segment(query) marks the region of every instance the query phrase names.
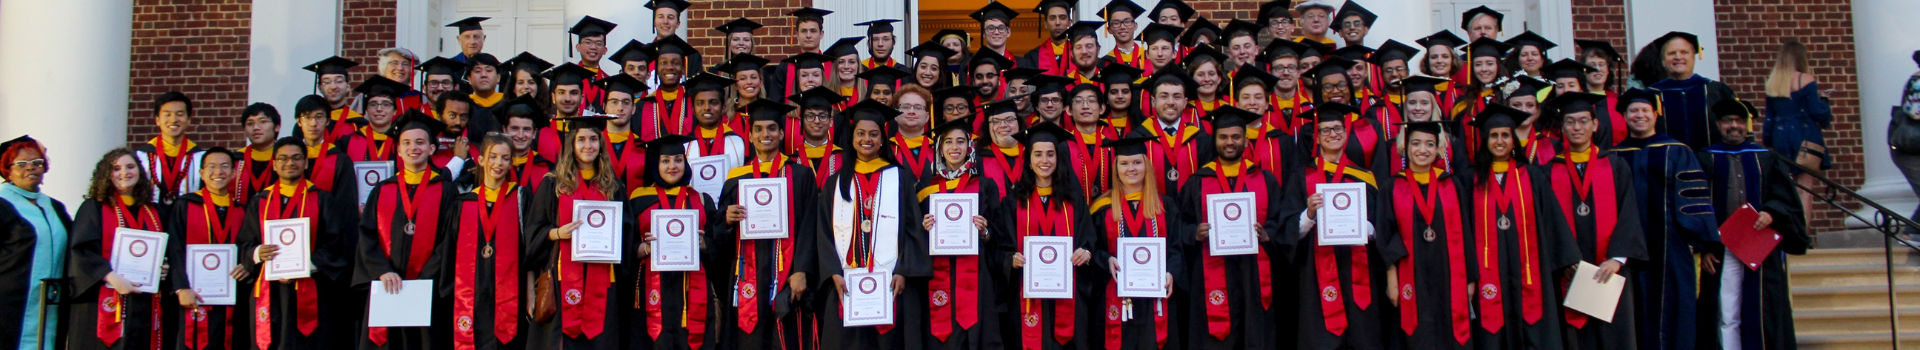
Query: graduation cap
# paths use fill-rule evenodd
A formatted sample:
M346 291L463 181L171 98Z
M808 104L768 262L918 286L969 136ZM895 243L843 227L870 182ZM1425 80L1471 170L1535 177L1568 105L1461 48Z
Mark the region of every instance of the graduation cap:
M637 40L630 40L608 58L624 66L628 62L650 62L654 60L655 52L647 45L642 43Z
M773 100L761 99L757 99L746 106L749 122L768 121L772 121L779 125L784 124L787 114L798 108L791 105Z
M1440 135L1444 125L1452 122L1450 121L1413 121L1397 123L1394 125L1402 126L1408 136L1415 132L1419 132L1437 136Z
M707 72L699 72L686 80L683 84L687 86L687 91L689 95L707 91L720 91L724 92L726 88L733 86L737 81Z
M943 106L945 100L953 98L962 98L970 103L978 93L979 87L968 85L960 85L956 86L944 88L933 91L933 94L937 102L936 106Z
M1543 107L1552 109L1563 115L1573 113L1602 111L1604 107L1605 95L1581 92L1568 92L1542 102Z
M668 37L660 39L649 45L654 52L656 58L669 54L675 54L681 57L686 57L692 54L697 54L696 49L682 38L677 35L669 35Z
M831 62L835 59L846 56L858 54L858 44L866 38L864 37L845 37L837 40L821 53L829 58L824 62Z
M802 52L781 61L787 63L794 65L798 69L824 69L824 63L833 61L833 58L822 54L810 52Z
M1419 55L1420 49L1407 45L1396 40L1389 39L1371 56L1369 62L1379 65L1383 65L1387 62L1398 60L1403 61L1409 61L1410 59Z
M550 119L542 110L535 99L530 95L522 95L502 102L498 107L500 112L493 114L501 126L508 125L511 118L522 118L529 119L535 129L543 128L551 123Z
M1542 52L1557 47L1557 44L1529 30L1521 34L1507 40L1505 42L1513 47L1513 49L1517 49L1523 46L1534 46Z
M1218 38L1221 28L1205 17L1203 16L1194 21L1188 27L1185 33L1180 36L1179 43L1184 46L1194 46L1198 43L1198 39L1203 36L1210 38L1209 43Z
M1632 103L1645 103L1654 107L1657 114L1662 110L1661 99L1656 91L1645 89L1629 89L1621 93L1617 100L1615 107L1616 111L1623 115L1628 111L1629 107Z
M1653 47L1664 50L1664 47L1668 44L1670 40L1677 39L1682 39L1687 41L1695 50L1697 54L1702 48L1698 36L1691 33L1675 31L1671 31L1652 41Z
M724 35L735 33L751 33L755 30L762 28L764 26L759 23L744 17L740 17L713 28Z
M594 85L608 92L624 92L636 97L647 92L649 87L647 83L636 78L623 73L611 76L594 81Z
M1026 83L1034 88L1030 94L1036 96L1051 93L1065 93L1069 86L1074 84L1078 81L1075 79L1061 76L1042 74L1029 79Z
M899 79L911 76L911 74L892 66L882 65L860 73L855 77L867 80L868 87L878 84L896 85Z
M394 130L394 135L396 136L410 130L421 130L427 132L428 138L432 139L448 128L447 124L428 115L416 109L409 109L399 117L401 128Z
M999 100L988 102L983 106L984 111L983 116L988 117L1004 114L1018 114L1018 106L1017 101L1026 98L1028 95L1020 95L1018 96L1012 96Z
M1338 10L1333 18L1335 27L1340 26L1344 17L1355 16L1360 16L1363 22L1363 26L1371 28L1378 18L1378 15L1360 5L1355 0L1349 0Z
M1370 56L1374 53L1374 49L1361 45L1349 45L1330 52L1329 54L1335 56L1344 58L1355 61L1368 61Z
M803 7L789 12L786 14L797 18L796 23L809 21L824 22L824 16L834 13L834 11L821 9L810 7Z
M1265 62L1270 62L1275 59L1286 57L1304 57L1304 53L1309 50L1309 46L1303 43L1291 40L1272 40L1262 51L1262 60Z
M481 53L468 57L470 64L467 68L469 70L475 67L484 66L490 66L497 67L500 63L496 57L487 53Z
M1002 54L989 48L983 47L974 55L968 65L969 69L985 65L992 65L997 70L1004 70L1013 67L1016 63L1012 60L1007 58Z
M1329 56L1315 66L1303 73L1303 76L1310 78L1315 79L1328 74L1340 74L1344 75L1359 62L1339 56Z
M603 36L615 28L617 24L590 16L582 16L584 17L568 30L571 33L582 37Z
M516 70L526 70L538 74L551 69L554 65L531 54L525 51L512 58L502 63L502 70L510 72Z
M1513 90L1506 95L1508 99L1519 96L1534 96L1537 98L1541 91L1553 87L1552 83L1529 76L1520 75L1513 78L1509 84L1514 86Z
M366 97L383 96L391 98L398 97L411 89L408 85L388 79L382 76L376 75L368 77L360 84L355 87L354 91L359 93ZM156 106L163 101L157 101Z
M553 86L570 85L581 85L589 79L593 78L595 73L571 62L567 62L542 74L550 81Z
M1731 116L1740 118L1744 122L1751 122L1756 113L1753 105L1743 99L1733 98L1724 99L1712 106L1713 120L1717 120Z
M1466 41L1448 30L1442 30L1429 36L1416 40L1416 44L1420 45L1424 48L1432 48L1433 46L1444 45L1449 48L1455 48L1466 44Z
M349 69L358 66L358 63L348 59L337 56L333 56L308 65L303 68L306 70L311 71L319 75L335 74L346 75Z
M1016 67L1006 70L1001 74L1004 81L1022 80L1024 84L1031 85L1031 80L1045 72L1044 70L1028 67Z
M1100 28L1106 24L1106 22L1100 21L1078 21L1067 29L1066 34L1068 38L1073 39L1084 37L1096 37Z
M757 71L771 62L762 57L748 53L733 55L731 59L716 66L716 72L737 74L744 71Z
M1292 20L1293 16L1290 10L1290 0L1273 0L1261 4L1258 9L1256 22L1262 26L1273 26L1272 19L1285 18Z
M1144 71L1125 64L1113 61L1100 69L1098 73L1098 81L1104 84L1112 85L1127 84L1131 84L1139 80Z
M1059 7L1071 10L1073 7L1073 2L1066 0L1040 0L1033 11L1033 12L1041 15L1044 17L1050 8Z
M1175 43L1179 42L1181 34L1184 28L1176 26L1167 25L1158 23L1150 23L1139 35L1141 41L1150 44L1154 42L1163 40Z
M567 132L571 132L581 129L590 129L596 131L602 131L606 130L606 125L615 118L609 115L585 115L581 116L566 117L557 119L566 123L567 129L558 131ZM571 137L562 137L563 140L571 139Z
M669 8L683 14L691 4L688 0L650 0L644 5L646 9L657 10L661 8Z
M893 118L897 117L901 112L876 100L870 99L865 99L860 102L848 107L844 113L848 114L850 122L867 121L872 121L880 124L883 130L887 129L887 125L892 122Z
M1231 19L1225 28L1224 37L1231 38L1236 36L1241 33L1257 38L1264 26L1248 21L1240 19Z
M1035 145L1041 143L1051 143L1056 145L1074 140L1073 134L1067 130L1054 123L1041 123L1027 129L1025 144L1029 146ZM1033 152L1026 152L1030 156Z
M1619 61L1623 59L1621 55L1609 41L1597 40L1575 39L1575 44L1583 53L1596 51L1602 53L1608 61Z
M907 51L908 56L915 58L917 63L919 58L924 57L928 57L939 63L943 67L947 58L957 54L957 52L946 47L936 40L930 40L912 48Z
M935 33L932 37L934 41L938 42L949 36L957 36L964 42L970 42L972 39L971 34L961 29L944 29Z
M1097 14L1103 19L1110 19L1113 12L1125 12L1130 14L1137 18L1141 17L1144 13L1145 9L1130 0L1112 0L1105 5Z
M807 109L830 109L839 103L843 102L847 99L832 89L827 88L823 86L816 86L816 87L806 90L788 97L787 100Z
M1005 22L1009 22L1014 18L1019 17L1019 12L1012 9L997 1L989 1L986 5L970 14L970 17L980 22L984 22L990 19L996 19Z
M1490 15L1496 22L1494 27L1499 28L1504 20L1504 14L1494 10L1486 6L1482 5L1468 10L1462 13L1462 20L1460 26L1462 30L1471 30L1471 23L1474 18L1479 15Z
M657 156L664 156L685 155L686 151L685 144L696 140L690 137L674 134L666 134L644 143L645 150L649 150L648 154L657 160ZM653 173L657 172L657 165L648 165L649 173ZM657 164L657 162L650 163Z
M1437 85L1451 81L1449 79L1443 78L1420 75L1412 75L1399 80L1399 84L1403 87L1405 94L1411 94L1415 92L1420 92L1437 93Z
M1158 140L1158 138L1147 135L1136 135L1115 139L1106 140L1101 143L1101 147L1110 148L1115 156L1137 156L1147 154L1147 144Z
M1313 105L1313 113L1300 113L1299 117L1311 119L1315 123L1333 121L1339 121L1345 123L1347 115L1361 112L1358 108L1344 103L1336 102L1321 102Z
M893 23L900 22L900 20L892 19L880 19L853 24L856 26L863 26L867 27L866 35L871 36L881 34L889 34L894 32Z
M434 57L419 65L415 68L425 72L427 76L436 75L447 75L457 79L463 77L468 65L445 57Z
M1506 43L1495 40L1489 37L1484 37L1471 42L1468 46L1467 53L1470 59L1480 57L1504 58L1506 52L1513 47Z
M1242 64L1232 75L1233 82L1232 85L1234 94L1237 95L1240 89L1245 86L1252 84L1258 84L1268 93L1272 93L1272 87L1278 84L1279 78L1252 64Z
M1161 0L1148 12L1156 19L1152 22L1157 22L1157 16L1166 9L1175 9L1182 23L1191 20L1197 11L1183 0Z
M931 134L936 137L945 135L950 132L957 130L966 132L972 134L972 117L968 116L953 119L935 125Z
M454 27L458 28L458 33L462 33L469 31L481 30L483 29L480 23L489 19L489 17L470 17L445 25L445 27Z
M1224 64L1228 59L1227 55L1208 44L1199 44L1201 45L1192 46L1182 61L1185 65L1192 66L1200 64L1203 58L1210 59L1217 64L1222 65L1221 70L1225 69Z
M1211 123L1212 130L1216 131L1227 128L1239 127L1243 128L1262 117L1261 114L1249 111L1230 105L1223 105L1218 107L1210 113Z
M1304 45L1308 48L1300 54L1301 58L1313 57L1324 58L1335 50L1334 46L1330 44L1313 41L1301 41L1300 44Z
M1597 71L1597 69L1582 63L1563 58L1542 68L1542 72L1548 80L1555 80L1563 78L1570 78L1583 79L1586 74Z
M1531 113L1500 104L1487 104L1484 109L1474 116L1469 124L1480 130L1484 133L1491 129L1498 128L1514 128L1527 118L1531 117Z

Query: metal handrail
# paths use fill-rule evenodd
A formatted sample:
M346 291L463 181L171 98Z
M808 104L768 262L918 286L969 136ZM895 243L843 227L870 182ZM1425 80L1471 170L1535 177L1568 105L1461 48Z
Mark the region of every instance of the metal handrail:
M1896 242L1916 252L1920 252L1920 247L1913 242L1899 237L1899 233L1902 228L1911 228L1920 232L1920 224L1887 208L1880 204L1819 173L1817 169L1808 168L1777 152L1768 152L1783 162L1826 184L1825 194L1795 181L1791 181L1795 186L1835 208L1860 221L1871 223L1872 229L1879 231L1888 239L1884 242L1885 264L1885 280L1887 284L1887 306L1891 344L1891 349L1899 350L1901 345L1893 255L1893 246ZM1840 204L1836 199L1842 194L1874 209L1873 220L1869 220L1856 211Z

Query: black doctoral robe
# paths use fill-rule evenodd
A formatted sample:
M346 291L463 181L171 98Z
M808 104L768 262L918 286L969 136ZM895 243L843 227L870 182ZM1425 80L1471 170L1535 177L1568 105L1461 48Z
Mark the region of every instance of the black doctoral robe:
M1273 319L1291 315L1276 315L1277 304L1287 303L1276 290L1289 287L1289 282L1274 279L1285 275L1274 271L1287 256L1284 252L1290 248L1284 234L1283 216L1305 207L1281 200L1286 195L1282 183L1274 174L1243 158L1239 166L1247 166L1234 177L1225 177L1218 162L1206 163L1187 178L1179 193L1179 207L1190 209L1179 211L1180 232L1193 232L1208 219L1206 195L1248 192L1255 193L1255 219L1260 231L1256 235L1265 236L1265 241L1258 242L1260 254L1213 257L1209 242L1187 237L1173 240L1170 248L1185 251L1183 266L1186 270L1186 311L1190 312L1184 333L1189 349L1268 349L1280 346ZM1211 333L1209 319L1221 317L1209 311L1209 307L1225 307L1227 328L1225 334ZM1208 284L1214 278L1224 279L1224 283Z
M1296 271L1296 278L1291 282L1296 292L1298 332L1297 348L1319 350L1347 347L1355 349L1378 349L1384 347L1390 313L1385 291L1385 266L1381 256L1389 251L1402 249L1399 239L1391 221L1382 217L1392 213L1387 206L1390 190L1384 191L1375 186L1375 175L1347 160L1334 167L1317 157L1304 164L1305 172L1288 176L1278 228L1282 233L1276 241L1294 245L1282 250L1291 253L1292 268ZM1318 183L1367 183L1367 223L1372 225L1373 234L1365 246L1320 246L1317 238L1318 222L1302 231L1301 221L1314 219L1305 217L1308 197L1315 192ZM1322 287L1318 266L1324 264L1338 275L1326 277L1331 284ZM1328 310L1322 306L1326 300L1340 304L1344 311ZM1336 335L1330 327L1342 325L1336 315L1344 318L1344 330ZM1329 207L1333 202L1330 197L1326 202Z
M1580 252L1569 234L1565 218L1555 200L1548 166L1524 163L1515 159L1508 171L1496 173L1491 169L1481 170L1474 182L1469 222L1477 246L1472 248L1479 274L1477 296L1472 302L1478 315L1473 337L1478 349L1536 349L1549 350L1565 348L1559 278L1565 270L1581 261ZM1529 320L1526 309L1529 302L1537 307L1536 318Z
M640 237L633 230L622 230L622 263L614 266L590 266L609 264L574 263L562 256L571 254L571 240L552 240L547 231L563 226L570 221L574 211L570 203L576 200L619 200L619 192L612 198L604 195L590 183L579 178L563 180L549 174L542 177L539 187L533 192L524 216L522 268L530 275L537 276L533 283L550 284L556 312L546 321L532 320L530 327L521 334L526 337L526 347L534 349L591 349L602 350L623 348L623 338L645 339L642 333L633 333L623 326L625 317L634 307L632 282L625 279L630 264L646 264L636 255ZM568 335L564 322L572 311L585 315L588 307L601 309L603 317L599 323L600 334L589 336L587 321L583 321L579 336ZM597 271L579 277L583 286L577 299L572 297L563 279L590 269ZM558 194L555 186L557 181L576 181L577 185L570 194ZM585 291L588 279L606 278L605 287L599 290ZM590 305L590 293L600 293L601 305ZM578 309L570 310L566 300L577 300ZM536 303L537 296L530 296L523 302ZM537 278L544 273L551 273L551 280Z
M457 231L453 224L460 219L458 186L446 171L430 167L418 184L406 184L401 173L382 181L370 192L367 204L363 209L357 233L362 244L358 245L353 280L354 291L370 290L376 293L385 293L384 283L378 283L384 274L393 273L403 280L431 280L437 286L451 284L451 279L444 273ZM357 341L359 349L433 349L450 339L450 323L437 321L432 327L385 327L384 342L373 341L375 329L359 326ZM432 318L438 320L451 320L451 303L437 302L431 306ZM414 213L408 216L406 199L412 199Z
M0 271L0 344L19 344L25 326L40 323L39 319L26 319L27 308L37 307L37 303L29 299L34 289L51 287L64 288L66 283L49 284L31 280L36 248L40 244L36 230L9 201L0 200L0 243ZM56 344L56 348L64 348L64 338L58 328L63 325L49 325L42 341ZM58 218L57 224L71 228L72 222L63 203L53 199L51 206ZM42 317L65 314L63 307L49 302L46 309L42 311ZM48 279L57 280L62 279L63 274L55 274ZM64 251L67 247L61 246L54 249Z
M843 229L851 236L859 227L858 221L839 222L834 219L836 203L852 205L855 192L856 165L849 164L843 170L829 176L817 197L819 202L815 230L821 279L810 289L824 292L816 300L821 320L820 349L911 349L926 343L922 338L927 334L928 296L925 286L932 275L931 260L924 230L910 222L921 218L913 186L917 182L907 171L891 164L872 170L879 173L876 177L890 177L899 184L896 188L880 188L876 195L897 196L898 208L894 213L875 213L883 219L898 220L897 259L893 264L893 275L907 279L904 287L894 300L894 325L884 333L876 326L843 327L842 300L832 276L843 276L846 271L855 268L840 252L838 236Z
M818 259L813 232L818 218L814 213L817 191L813 170L793 159L781 156L764 164L752 161L731 170L716 208L718 217L724 219L726 208L740 204L739 182L748 179L781 178L787 182L787 239L740 240L742 229L737 225L716 225L717 244L708 248L721 252L719 261L729 274L709 276L721 287L714 294L730 293L729 304L720 305L719 318L715 320L724 331L716 337L724 350L799 349L811 346L817 337L818 311L808 308L807 297L795 297L788 279L798 273L809 279L818 279ZM754 320L745 323L742 307L753 302ZM815 283L807 282L800 287L810 296L819 291L810 288ZM754 273L750 276L745 275L745 269L750 263Z
M1103 197L1090 204L1090 214L1087 218L1095 240L1092 262L1097 270L1105 272L1084 276L1093 286L1084 308L1090 310L1089 327L1097 327L1090 349L1113 348L1116 341L1120 350L1183 349L1186 333L1174 321L1179 319L1176 315L1189 313L1179 298L1121 298L1117 297L1118 279L1110 273L1119 267L1107 259L1132 259L1131 252L1117 252L1118 237L1161 237L1167 240L1164 261L1167 273L1173 276L1174 296L1184 296L1180 289L1190 278L1184 248L1192 248L1187 244L1180 244L1181 240L1192 241L1189 231L1179 231L1180 205L1172 195L1158 195L1163 211L1159 216L1139 218L1141 199L1123 199L1117 202L1110 197ZM1117 210L1125 212L1131 222L1115 220L1112 213ZM1122 316L1131 311L1130 320ZM1163 331L1166 339L1160 339ZM1117 194L1119 189L1108 193Z
M721 319L714 317L725 311L726 301L718 295L728 286L722 269L730 268L734 259L720 249L716 214L711 196L694 191L689 185L671 189L639 186L625 203L627 230L644 240L652 229L652 212L657 209L690 209L699 211L700 224L695 225L700 243L700 271L654 271L648 260L638 259L620 264L620 272L624 278L619 285L623 293L634 293L621 299L637 301L626 314L625 325L630 346L669 350L693 350L716 349L719 344L731 341L723 338Z
M1610 152L1629 166L1633 179L1630 193L1637 197L1642 233L1645 237L1650 259L1644 269L1634 270L1635 288L1628 289L1638 297L1637 314L1645 316L1639 325L1640 348L1651 350L1672 350L1712 346L1713 342L1704 330L1716 328L1712 321L1718 312L1718 305L1702 302L1703 294L1698 282L1700 255L1722 251L1707 176L1700 168L1692 150L1664 133L1645 138L1628 137Z
M1610 259L1624 259L1628 261L1614 278L1631 276L1636 265L1648 262L1648 252L1641 226L1638 201L1631 191L1631 171L1623 160L1602 150L1587 162L1572 162L1569 153L1563 153L1551 160L1549 174L1558 206L1584 262L1599 265ZM1569 349L1633 349L1637 347L1635 293L1622 293L1611 322L1600 321L1570 309L1562 310L1569 324L1564 337ZM1570 273L1562 273L1556 283L1563 299L1571 278L1594 278ZM1591 187L1579 190L1575 179L1583 179ZM1634 280L1627 279L1626 290L1634 290ZM1603 161L1608 171L1593 171ZM1609 225L1612 230L1602 230Z
M154 203L121 210L125 217L117 218L112 209L92 199L86 199L77 209L69 234L68 272L74 297L62 322L68 322L67 349L161 349L172 342L173 322L165 321L177 316L178 305L173 293L163 286L169 286L172 275L155 282L162 286L160 294L137 292L115 296L120 320L120 334L115 342L108 344L103 342L98 331L102 319L114 315L102 315L102 311L111 310L117 306L101 305L100 293L115 293L105 277L112 272L111 258L103 246L114 244L105 231L121 227L151 231L163 231L161 211ZM136 215L142 223L136 225ZM118 202L105 205L120 206Z
M166 257L170 266L171 283L160 288L164 294L193 289L188 269L201 267L200 261L187 261L186 244L236 244L240 235L240 225L248 209L234 192L230 206L215 206L199 192L182 195L175 200L165 225L170 240ZM250 272L246 279L236 280L231 293L236 296L233 305L223 306L202 305L197 313L193 310L182 310L179 318L164 321L175 323L179 333L172 336L179 341L167 347L185 350L226 349L255 350L253 345L251 293L254 279L260 276ZM237 268L233 261L216 263L227 268ZM245 253L236 251L235 259L245 258ZM209 271L225 275L229 271ZM204 320L205 327L198 326L199 320ZM220 237L219 230L225 230L225 237Z
M452 302L453 344L470 341L474 350L525 349L531 328L526 315L532 300L531 286L527 283L533 276L525 272L520 246L522 224L528 196L525 187L504 185L496 201L488 202L476 191L460 195L456 205L458 220L450 223L448 234L455 234L444 273L446 283L436 284L437 299ZM500 334L506 321L513 323L510 340ZM493 232L486 231L487 221L492 221ZM470 314L463 314L462 308L470 307ZM510 280L496 277L503 275L512 276ZM499 311L503 307L509 314L502 315Z
M1758 271L1747 269L1739 286L1724 285L1721 277L1729 272L1723 269L1701 275L1702 302L1720 306L1723 287L1739 289L1739 320L1740 349L1749 350L1772 349L1790 349L1797 345L1794 327L1787 271L1787 254L1803 255L1811 244L1811 238L1806 229L1799 196L1788 164L1767 149L1749 142L1736 145L1716 143L1696 153L1712 187L1717 219L1723 224L1743 203L1770 215L1774 221L1769 227L1781 235L1780 243L1760 264ZM1730 254L1723 254L1722 259L1739 260ZM1712 319L1722 322L1723 315L1713 315ZM1713 341L1720 341L1716 327Z
M1426 349L1471 349L1477 346L1473 338L1472 299L1479 296L1473 282L1482 279L1474 252L1477 238L1469 234L1469 222L1473 216L1468 210L1470 182L1463 176L1430 167L1433 174L1424 184L1402 172L1394 176L1391 203L1387 204L1393 213L1385 218L1394 221L1396 240L1384 244L1399 245L1400 249L1382 249L1382 260L1394 269L1387 277L1397 278L1397 285L1388 285L1398 293L1388 293L1399 298L1385 326L1393 336L1387 343Z
M1077 191L1066 196L1070 203L1047 203L1045 208L1031 208L1043 202L1030 191L1023 197L1018 190L1011 190L1002 200L993 206L994 214L989 221L989 229L994 231L990 240L997 251L1005 257L1001 266L1008 282L1004 297L1006 307L1003 332L1009 335L1002 342L1011 348L1028 349L1025 338L1031 326L1037 337L1038 348L1044 350L1077 349L1092 349L1104 323L1091 323L1095 318L1089 305L1080 305L1094 301L1093 288L1096 281L1081 277L1103 272L1091 263L1073 267L1073 299L1027 299L1022 296L1025 286L1024 269L1012 267L1012 255L1025 251L1024 238L1030 236L1071 236L1075 250L1087 250L1091 253L1096 248L1094 235L1100 234L1086 216L1088 212L1085 201ZM1053 190L1065 191L1078 186L1076 181L1054 184ZM1064 303L1071 308L1070 315L1061 315L1059 308ZM1061 331L1058 322L1069 322L1074 329ZM1034 214L1046 210L1052 217L1038 217ZM1028 262L1039 261L1040 257L1026 256ZM1074 253L1066 252L1059 256L1066 259ZM1070 334L1069 338L1063 341L1059 334ZM1060 321L1060 317L1069 317L1067 321ZM1056 171L1069 169L1061 166Z
M252 297L256 322L260 311L268 311L272 329L268 330L274 349L344 349L353 347L355 330L364 319L365 297L355 295L350 288L351 267L355 253L350 236L356 236L355 227L340 226L341 217L357 217L351 197L344 202L325 199L333 196L303 181L297 185L305 188L293 199L281 194L278 185L256 194L243 222L239 242L242 266L258 274ZM253 260L256 249L263 245L280 245L265 239L262 231L265 220L309 218L310 256L313 270L308 278L278 281L262 281L267 263ZM310 332L303 332L298 328L300 300L296 285L314 286L315 301L311 308L316 311L317 323Z

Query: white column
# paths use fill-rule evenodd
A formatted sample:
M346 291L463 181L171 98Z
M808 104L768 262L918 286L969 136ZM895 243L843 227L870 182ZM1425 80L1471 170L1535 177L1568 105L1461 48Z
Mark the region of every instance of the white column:
M107 150L126 145L132 12L132 0L64 0L60 1L0 1L0 63L0 104L0 141L29 133L49 148L50 168L44 191L72 207L77 206L88 184L93 165Z
M282 117L280 136L290 136L295 123L295 104L299 98L314 93L313 73L302 68L306 65L338 54L339 3L334 1L258 0L253 2L248 78L248 101L268 103L276 107Z
M1913 15L1920 12L1920 3L1908 0L1854 0L1853 5L1856 64L1856 72L1860 97L1860 122L1865 168L1865 184L1858 190L1861 194L1894 210L1901 215L1909 215L1916 204L1916 199L1902 174L1891 162L1891 152L1887 145L1886 131L1890 124L1890 107L1898 104L1905 82L1917 70L1910 51L1920 47L1920 37L1911 35L1910 27ZM1865 224L1848 219L1848 226L1858 227Z

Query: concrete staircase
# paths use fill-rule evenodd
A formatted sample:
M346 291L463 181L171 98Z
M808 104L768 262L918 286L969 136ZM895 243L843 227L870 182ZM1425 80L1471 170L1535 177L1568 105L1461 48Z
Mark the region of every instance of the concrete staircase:
M1879 247L1865 248L1836 248L1811 249L1806 256L1789 256L1789 273L1797 339L1801 348L1819 350L1838 349L1892 349L1892 338L1889 334L1885 250ZM1911 253L1904 246L1895 246L1894 279L1900 330L1900 346L1904 349L1920 349L1920 257Z

